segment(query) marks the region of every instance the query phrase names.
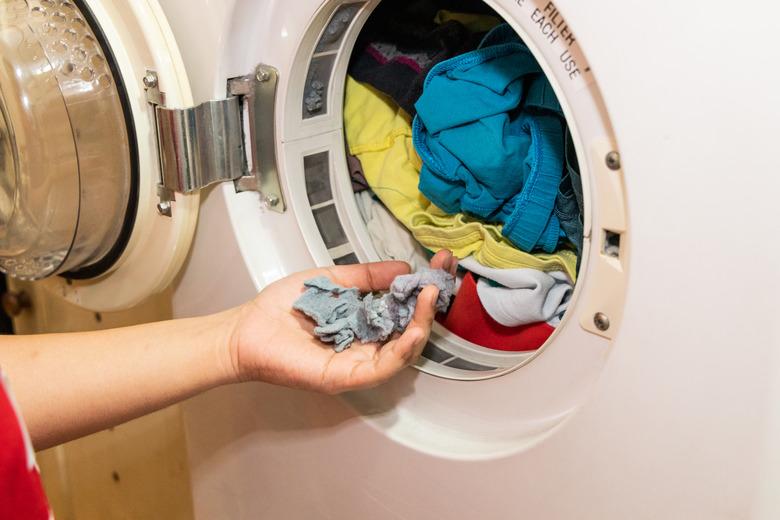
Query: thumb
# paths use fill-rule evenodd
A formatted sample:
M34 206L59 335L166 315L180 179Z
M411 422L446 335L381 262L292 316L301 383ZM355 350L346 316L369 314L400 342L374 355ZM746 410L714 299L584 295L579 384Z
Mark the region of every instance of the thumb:
M418 358L428 341L436 312L435 308L439 293L439 289L435 286L431 285L424 288L418 296L417 303L413 317L406 331L415 330L415 340L410 361L411 362Z
M428 286L419 293L414 315L406 329L398 338L379 350L379 356L372 361L359 363L357 367L353 372L350 382L345 388L351 390L370 387L386 381L405 367L411 364L420 356L428 341L432 324L435 314L435 305L439 291L436 286Z

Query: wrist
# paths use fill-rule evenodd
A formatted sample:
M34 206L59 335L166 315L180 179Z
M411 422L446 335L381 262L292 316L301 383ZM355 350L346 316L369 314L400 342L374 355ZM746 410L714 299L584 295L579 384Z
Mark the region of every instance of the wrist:
M218 386L238 382L240 378L235 336L237 335L240 308L234 308L214 314L175 322L180 327L188 327L188 338L186 342L191 353L190 358L197 364L193 369L197 374L196 378L201 391ZM194 345L198 346L196 351L191 350Z
M254 379L252 367L248 367L252 362L251 350L247 350L246 343L257 343L257 331L267 328L263 321L258 315L255 301L251 301L224 312L224 321L226 328L226 347L224 353L226 366L229 367L230 373L229 383L236 383Z
M231 383L257 380L264 380L261 359L261 354L277 326L274 319L268 319L266 312L261 312L257 300L253 300L230 310L226 312L226 323L230 323L226 351L225 355L231 369Z
M215 316L219 321L217 339L214 346L219 362L220 372L220 384L230 384L242 381L239 348L239 335L241 319L243 312L243 306L239 306L219 313Z

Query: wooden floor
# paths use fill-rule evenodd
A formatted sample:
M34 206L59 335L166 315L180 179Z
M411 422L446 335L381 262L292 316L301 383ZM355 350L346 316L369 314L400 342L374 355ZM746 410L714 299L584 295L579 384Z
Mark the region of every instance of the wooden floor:
M164 519L169 520L193 520L193 509L184 433L180 407L173 406L158 412L106 431L38 453L38 461L48 497L58 520ZM148 300L130 311L100 314L84 311L55 298L36 284L12 281L10 290L28 292L33 306L14 319L16 334L104 329L171 318L170 293L164 293Z

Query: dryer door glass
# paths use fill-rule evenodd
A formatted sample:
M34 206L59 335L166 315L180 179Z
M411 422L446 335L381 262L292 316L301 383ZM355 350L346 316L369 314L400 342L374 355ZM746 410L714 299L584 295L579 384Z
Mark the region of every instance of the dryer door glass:
M0 269L10 275L25 279L40 279L54 274L100 266L107 269L123 247L121 236L126 220L134 215L133 175L131 139L118 86L109 64L110 57L91 28L85 15L73 2L66 0L0 0L0 169Z

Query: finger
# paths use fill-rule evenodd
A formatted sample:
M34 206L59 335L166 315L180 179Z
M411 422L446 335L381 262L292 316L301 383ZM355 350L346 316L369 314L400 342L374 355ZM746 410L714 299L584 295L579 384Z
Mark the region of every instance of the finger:
M422 350L427 342L436 313L436 305L439 293L439 289L435 286L427 286L421 292L418 297L417 303L413 317L406 331L417 329L421 331L424 337L424 340L421 347L413 353L412 361L421 355Z
M428 286L419 294L414 315L412 320L404 332L390 347L381 350L375 364L376 377L382 381L387 379L406 366L412 363L420 356L428 341L435 314L435 306L439 291L436 286Z
M443 249L439 251L431 258L430 263L431 268L436 269L440 269L449 270L450 265L452 260L452 252L446 249Z
M345 287L356 287L363 292L383 290L388 289L396 276L410 273L410 267L406 262L396 261L390 261L388 262L382 262L328 267L327 270L330 277L333 281Z
M427 343L428 339L428 333L424 330L418 327L409 328L396 340L391 344L386 345L379 353L378 357L374 363L374 371L377 384L386 381L403 369L411 364L417 359Z
M456 276L458 268L459 262L458 258L454 256L453 255L450 267L448 271L452 276Z
M368 388L384 383L391 378L416 359L417 353L423 350L427 341L427 335L420 328L408 329L397 339L381 347L376 358L372 360L362 362L352 370L352 376L347 383L345 390L352 390Z

